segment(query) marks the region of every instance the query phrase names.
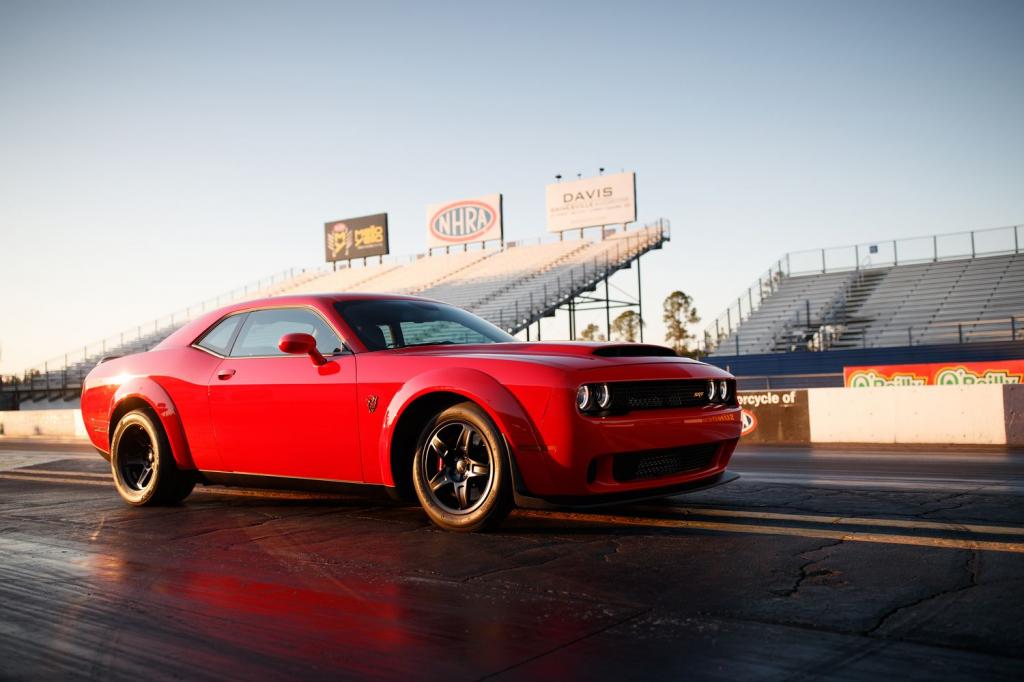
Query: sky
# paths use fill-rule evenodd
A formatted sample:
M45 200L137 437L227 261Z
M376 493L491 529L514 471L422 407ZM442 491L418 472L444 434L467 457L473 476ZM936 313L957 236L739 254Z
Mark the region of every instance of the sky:
M671 219L672 242L643 260L646 339L661 340L660 301L676 288L691 294L705 320L712 320L775 260L787 251L1024 223L1024 3L1015 1L702 2L630 3L57 2L0 0L0 372L11 373L272 273L323 262L322 225L327 220L388 211L393 254L425 251L424 207L432 202L503 192L507 240L545 235L544 187L556 174L594 176L599 168L636 171L639 220ZM635 271L623 271L611 281L625 295L635 295ZM545 320L544 338L565 337L564 319Z

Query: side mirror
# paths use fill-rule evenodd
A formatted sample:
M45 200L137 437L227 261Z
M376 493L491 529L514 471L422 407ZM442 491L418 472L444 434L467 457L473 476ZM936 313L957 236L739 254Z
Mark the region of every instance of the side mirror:
M315 365L323 365L327 362L323 355L318 351L314 337L309 334L303 333L290 333L282 336L279 341L278 347L282 352L290 354L302 354L309 355Z

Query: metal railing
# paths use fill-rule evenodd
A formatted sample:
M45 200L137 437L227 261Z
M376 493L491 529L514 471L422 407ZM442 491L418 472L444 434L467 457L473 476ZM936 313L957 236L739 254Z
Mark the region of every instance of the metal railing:
M844 375L841 371L837 373L817 373L774 375L750 375L746 376L736 375L738 391L752 391L782 389L813 388L844 386Z
M1024 339L1024 332L1021 328L1021 324L1024 320L1024 313L1008 317L979 320L964 320L913 325L907 326L907 345L923 345L984 342Z
M164 333L169 333L174 329L206 312L239 300L247 296L272 289L275 284L280 284L306 272L314 273L316 269L299 269L291 268L254 281L169 314L132 327L118 333L90 343L27 369L23 374L25 378L55 372L74 370L81 363L88 363L105 355L111 350Z
M1024 224L1003 227L883 241L867 242L847 246L789 252L780 258L716 318L705 326L703 348L709 353L723 345L738 344L733 332L760 307L764 300L774 293L784 278L880 268L988 256L1017 254L1024 253Z
M255 294L269 290L304 273L317 277L331 271L330 265L282 271L162 317L92 343L26 370L21 376L7 375L0 378L0 394L17 394L21 396L64 396L79 391L84 378L100 358L112 350L137 342L142 346L152 345L178 327L207 312ZM606 252L604 262L583 263L566 273L564 284L552 288L535 302L531 291L528 307L524 301L521 316L518 312L508 320L509 329L519 332L551 310L578 294L579 290L594 284L621 267L611 262ZM625 235L616 238L624 243L623 252L628 255L626 262L630 262L653 245L669 237L670 225L667 219L628 229L624 226ZM559 240L557 234L532 240L504 243L500 248L504 250L532 244L542 244ZM408 262L422 256L408 256L403 258ZM602 237L613 233L606 229Z
M832 248L797 251L788 253L782 259L786 276L818 274L969 258L984 256L1019 254L1024 246L1024 224L1004 227L864 243Z
M783 259L780 259L773 264L737 297L735 303L729 305L720 315L705 326L702 341L699 345L704 352L710 353L723 344L737 341L730 336L766 299L777 291L786 274Z
M603 261L596 256L590 263L584 262L559 275L554 286L549 289L545 286L540 297L534 297L532 290L529 297L521 307L517 298L507 319L504 314L504 310L500 310L497 325L514 335L557 309L583 292L591 289L610 275L623 268L654 246L670 238L671 231L668 219L659 220L637 228L637 234L617 238L625 244L625 249L618 250L613 262L610 253L605 252ZM540 275L534 275L529 278L512 283L508 289L513 289ZM495 300L499 295L487 300ZM473 307L482 306L480 302Z

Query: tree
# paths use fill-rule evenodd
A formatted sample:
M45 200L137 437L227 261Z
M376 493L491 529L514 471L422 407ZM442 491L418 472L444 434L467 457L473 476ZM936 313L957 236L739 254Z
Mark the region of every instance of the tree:
M665 340L676 352L682 355L690 355L689 340L697 338L688 330L687 326L698 323L700 319L691 297L683 292L678 290L673 292L663 301L663 320L666 329Z
M611 330L614 336L621 340L629 342L636 342L640 328L645 324L637 313L632 310L626 310L616 317L611 326Z
M604 335L599 333L600 328L595 323L590 323L584 328L580 334L580 339L584 341L604 341L606 340Z

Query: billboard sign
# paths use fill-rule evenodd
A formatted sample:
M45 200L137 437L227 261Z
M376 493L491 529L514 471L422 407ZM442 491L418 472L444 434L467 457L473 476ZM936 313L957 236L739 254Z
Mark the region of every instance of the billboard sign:
M863 366L844 367L844 386L851 387L910 386L945 385L998 384L1024 384L1024 360L991 361L956 363L939 363Z
M807 389L794 390L740 391L737 396L739 404L742 409L742 425L741 438L746 442L783 443L805 443L810 441L810 428L809 407Z
M436 204L428 205L426 211L428 234L428 247L448 246L503 239L502 194L493 194L480 197Z
M546 186L547 210L547 224L549 232L560 232L565 230L614 224L636 222L635 172L599 176L587 179L550 184Z
M387 213L378 214L325 223L325 245L326 261L330 262L375 256L381 256L389 253Z

